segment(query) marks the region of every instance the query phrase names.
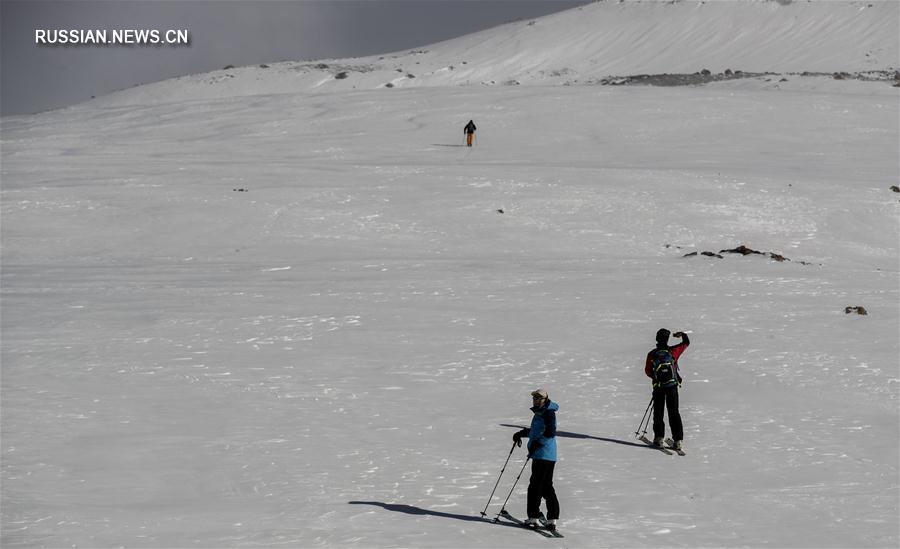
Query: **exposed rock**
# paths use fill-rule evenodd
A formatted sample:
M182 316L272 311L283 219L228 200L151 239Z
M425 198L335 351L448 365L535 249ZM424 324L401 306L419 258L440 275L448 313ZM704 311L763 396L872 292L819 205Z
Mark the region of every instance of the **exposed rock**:
M704 252L700 252L699 255L701 255L709 257L713 257L717 258L724 259L724 257L720 255L713 252L705 251ZM682 257L691 257L698 256L698 252L692 252L690 253L686 254Z
M720 250L719 253L709 251L697 252L692 252L684 255L683 257L693 257L698 255L702 255L707 257L724 258L721 254L727 253L738 254L745 256L750 255L762 255L767 256L777 262L790 262L790 259L780 254L772 252L763 252L751 249L743 244L735 248ZM811 265L811 263L803 261L796 262L803 265ZM664 246L668 248L672 246L668 245Z
M741 245L735 248L722 250L721 249L720 253L734 253L744 255L763 255L763 252L755 250L749 248L744 245Z
M705 70L691 74L645 74L625 76L611 76L598 80L589 81L589 83L598 83L602 85L639 85L672 86L701 85L713 82L744 78L766 78L765 82L787 82L790 75L806 77L829 77L841 80L878 81L885 82L900 87L900 80L896 75L896 71L865 71L853 73L840 72L834 73L826 73L805 71L801 73L745 73L739 70L726 69L723 73L715 74Z
M721 250L720 253L735 253L743 255L766 255L778 262L791 261L782 255L771 252L766 253L751 249L743 245L741 245L736 248L732 249Z
M855 313L859 315L866 315L868 314L865 308L861 306L849 306L845 308L845 314L850 314Z

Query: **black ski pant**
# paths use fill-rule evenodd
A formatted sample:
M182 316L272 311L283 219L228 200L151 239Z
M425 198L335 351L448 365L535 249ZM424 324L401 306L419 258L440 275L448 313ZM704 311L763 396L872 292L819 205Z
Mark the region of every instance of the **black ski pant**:
M679 410L679 404L678 385L670 387L653 389L653 429L655 438L664 437L665 432L664 415L664 410L668 412L669 425L672 433L672 437L674 441L683 440L683 428L682 421Z
M538 518L540 514L541 498L546 499L547 511L546 519L558 519L560 510L558 501L553 485L553 474L555 466L555 461L536 459L532 460L532 471L527 494L527 518Z

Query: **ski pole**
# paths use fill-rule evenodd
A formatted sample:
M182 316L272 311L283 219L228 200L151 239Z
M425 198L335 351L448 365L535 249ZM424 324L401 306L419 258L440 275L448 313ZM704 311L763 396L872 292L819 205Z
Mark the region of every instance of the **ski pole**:
M644 424L649 412L653 402L653 397L651 396L650 402L649 402L638 428L635 432L635 436L639 438L639 433ZM646 428L644 428L644 434L646 434ZM649 421L647 421L648 427L649 425Z
M499 518L505 511L506 513L505 506L510 498L524 470L530 459L530 455L526 460L522 467L519 474L516 478L514 483L500 511L494 519L494 522L499 522Z
M647 414L647 420L643 427L642 435L646 435L647 429L649 428L652 417L652 412ZM655 396L651 395L650 403L648 405L648 412L650 411L655 401Z
M504 472L507 466L511 456L516 446L516 442L514 441L507 458L501 470L497 480L485 508L481 513L482 518L486 516L486 512L489 506L493 496L498 486Z

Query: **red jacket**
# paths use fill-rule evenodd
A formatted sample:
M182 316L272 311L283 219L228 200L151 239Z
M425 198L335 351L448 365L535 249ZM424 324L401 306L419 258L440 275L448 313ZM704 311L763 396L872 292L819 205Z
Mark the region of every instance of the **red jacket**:
M675 360L675 367L676 375L680 382L681 378L678 366L678 359L690 344L689 337L685 334L682 338L682 342L672 347L667 347ZM657 348L648 352L645 365L645 374L652 379L653 377L652 359L651 358L654 352L661 347L657 347Z

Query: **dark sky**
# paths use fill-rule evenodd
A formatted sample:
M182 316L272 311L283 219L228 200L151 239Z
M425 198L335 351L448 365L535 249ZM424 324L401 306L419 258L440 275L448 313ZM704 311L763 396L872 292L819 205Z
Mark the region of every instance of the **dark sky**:
M239 66L271 62L374 55L423 46L523 18L531 18L589 3L583 0L141 0L0 0L0 115L31 113L77 103L112 91L177 76L220 69L227 65ZM190 34L190 45L38 45L35 30L67 30L84 31L104 29L110 38L114 29L155 30L187 30Z

